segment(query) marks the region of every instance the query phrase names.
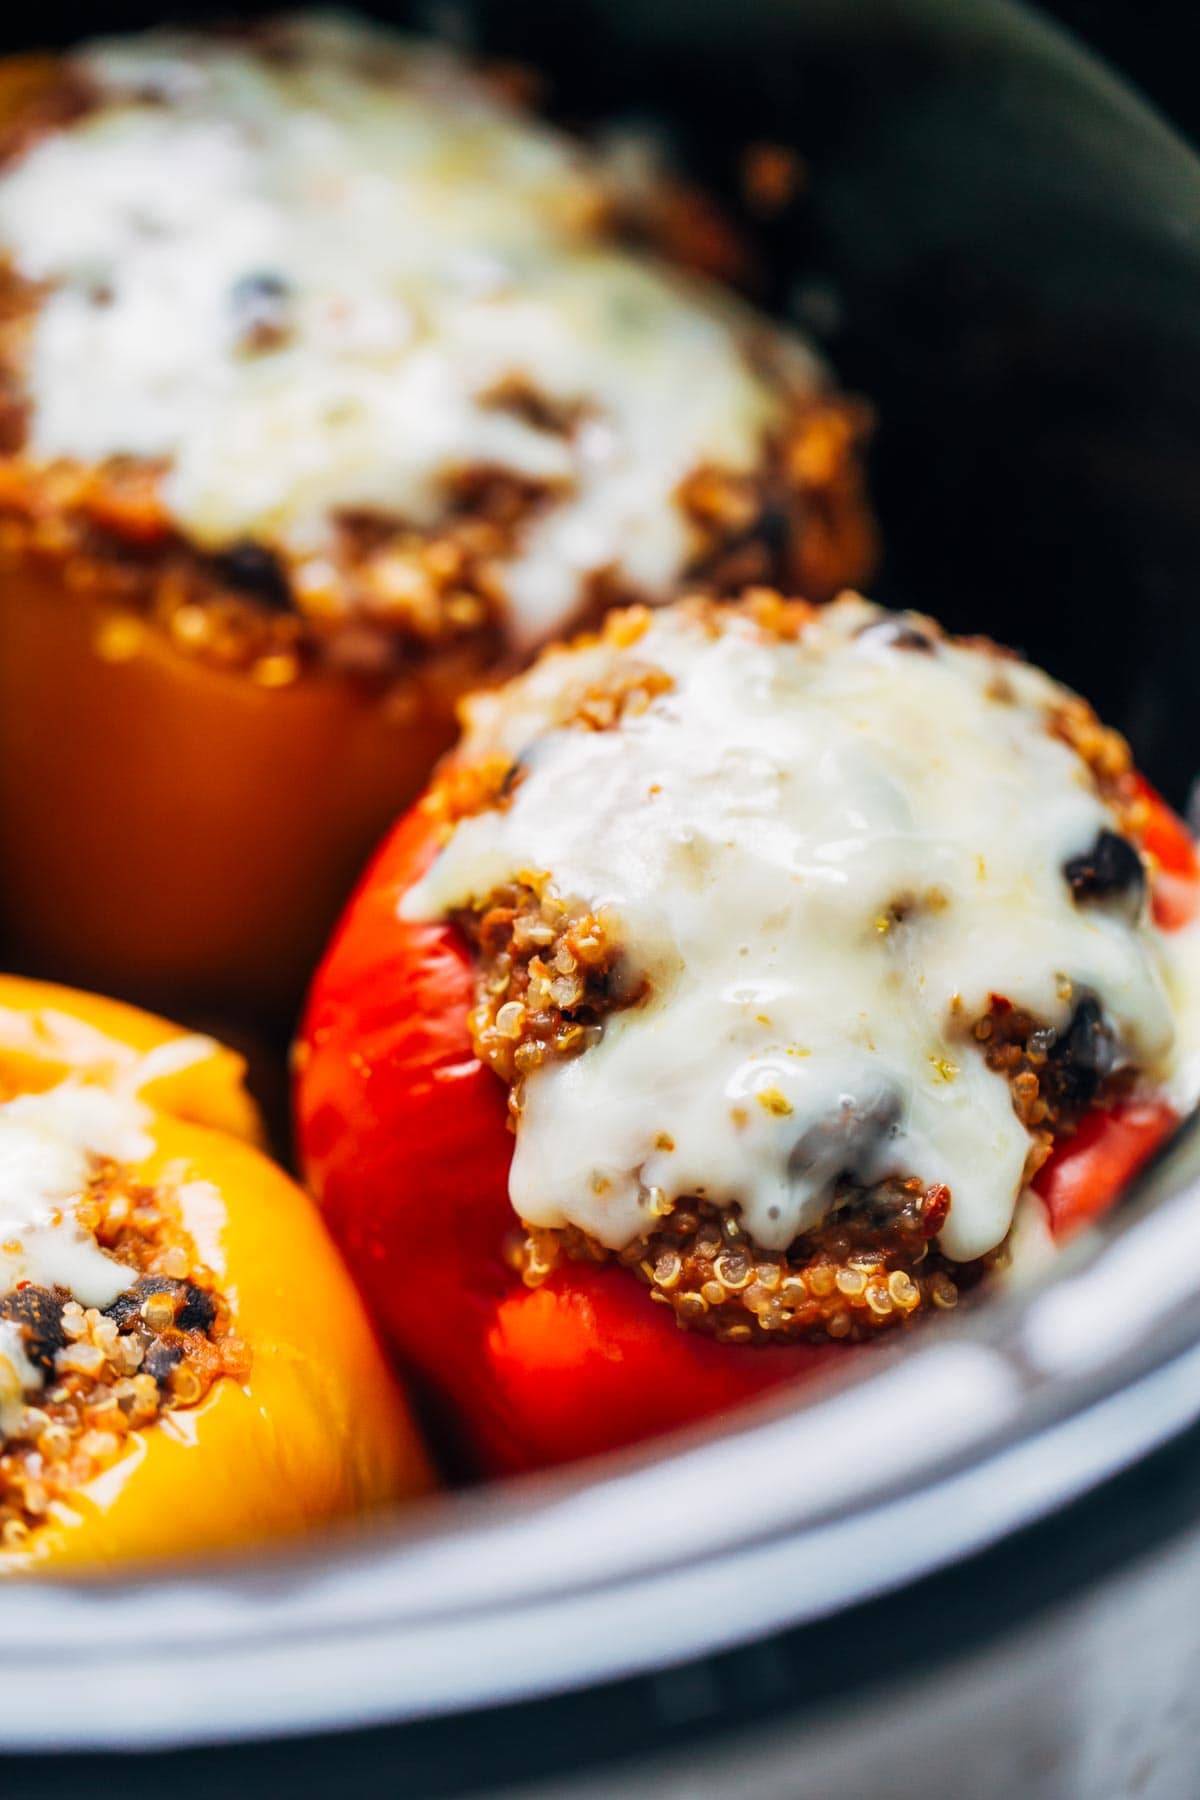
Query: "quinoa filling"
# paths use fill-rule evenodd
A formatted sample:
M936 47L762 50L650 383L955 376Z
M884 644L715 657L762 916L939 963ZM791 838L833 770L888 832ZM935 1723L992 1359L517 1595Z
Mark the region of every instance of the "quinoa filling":
M1008 1260L1008 1239L984 1256L963 1263L943 1256L936 1242L954 1203L947 1185L897 1177L864 1187L848 1168L834 1179L827 1217L781 1251L766 1251L743 1226L739 1206L689 1194L671 1201L658 1189L645 1196L654 1227L615 1251L577 1227L522 1227L511 1236L508 1261L530 1287L539 1285L564 1261L619 1264L647 1286L653 1301L671 1307L679 1324L735 1343L862 1338L956 1303L958 1296ZM497 890L481 903L449 914L472 949L477 997L468 1023L476 1053L509 1087L510 1125L520 1127L525 1081L549 1059L582 1055L599 1042L608 1015L644 1002L650 987L623 952L619 919L564 897L544 870ZM1025 1185L1090 1110L1111 1104L1134 1087L1138 1076L1097 998L1079 991L1066 1027L1054 1028L995 994L985 1014L951 1027L1008 1084L1014 1112L1030 1136ZM1067 695L1047 710L1043 727L1075 750L1120 829L1101 832L1092 848L1065 863L1061 874L1076 907L1106 907L1133 918L1144 904L1148 870L1138 843L1146 809L1134 790L1128 746L1081 701ZM670 677L648 661L625 660L606 682L562 687L552 721L555 730L610 730L672 690ZM433 800L450 829L471 812L509 805L524 775L522 764L493 759L448 767ZM741 612L782 641L794 640L813 615L812 607L760 590L732 609L697 603L714 635L731 613ZM933 652L944 636L932 622L915 618L872 625L907 653ZM901 895L875 929L890 933L923 908L934 913L946 901L932 888L923 896ZM646 622L628 613L607 623L601 640L635 648ZM770 1089L756 1095L769 1108Z
M242 30L119 40L64 57L11 59L0 74L0 197L20 189L0 255L0 560L50 567L68 587L105 603L102 650L127 657L146 625L165 633L182 654L283 687L315 661L377 677L466 640L484 661L591 620L612 604L667 597L682 580L726 595L753 581L781 581L821 601L868 571L876 549L860 461L871 418L864 404L828 390L807 349L701 280L745 272L739 238L704 197L662 169L625 181L614 159L554 132L527 109L529 83L447 55L429 101L431 50L351 22L280 19ZM235 509L199 526L172 484L202 431L167 439L38 437L46 400L42 324L62 301L79 308L83 331L117 331L125 306L155 306L179 330L177 289L138 289L146 241L211 273L212 341L195 324L171 376L190 394L200 365L205 392L253 393L261 427L283 368L294 391L313 352L334 398L303 428L282 429L238 482L229 472L246 422L216 432L227 483L249 492L265 460L282 468L296 438L328 436L326 467L302 460L256 513ZM336 233L315 272L295 241L324 220L322 193L272 172L296 125L326 124L336 156L322 176L351 205L365 158L368 196L392 192L395 243L406 242L406 207L447 215L446 276L425 287L422 266L349 255ZM380 467L382 437L363 436L341 471L338 444L388 394L403 413L409 337L458 372L469 356L439 338L476 263L497 307L544 309L522 342L409 407L394 479L356 487L360 462ZM680 540L662 567L622 566L630 544L647 536L596 508L591 489L608 464L664 471L657 516ZM668 413L641 418L669 346L710 331L715 383L728 385L730 419L691 423L686 394ZM97 248L86 263L42 244L36 221L58 211L55 167L75 155L86 208L94 168ZM254 193L286 248L224 265L214 224ZM244 186L204 198L223 158L191 165L191 132L218 128L250 158ZM171 206L108 156L126 134L144 150L131 164L183 158ZM518 594L515 567L530 554L575 572L554 603ZM513 174L512 218L490 236L495 167L478 145L489 130ZM135 354L114 406L120 422L158 390ZM436 129L456 178L443 190L408 138ZM649 368L630 424L626 344L641 331ZM64 374L67 422L107 411ZM428 484L414 497L403 485L429 425ZM359 355L382 357L366 397L354 387ZM564 330L571 353L538 361L543 339ZM530 550L561 514L563 549ZM452 223L458 205L484 209L470 229ZM149 157L137 132L162 128ZM472 347L496 322L485 306ZM596 544L578 566L571 545ZM506 230L518 244L511 274Z
M234 1329L230 1305L182 1224L177 1202L168 1189L140 1185L119 1163L97 1160L89 1186L75 1208L79 1224L135 1278L106 1309L84 1308L63 1286L43 1287L27 1281L0 1298L0 1327L16 1335L25 1369L25 1381L9 1358L0 1359L0 1385L5 1429L0 1436L0 1546L15 1550L60 1502L118 1460L131 1434L151 1426L164 1412L197 1406L222 1376L244 1381L250 1366L249 1350Z
M418 528L385 514L349 510L334 520L331 539L309 557L269 542L245 539L216 554L201 552L174 526L159 497L163 468L123 456L91 469L67 462L28 465L19 455L23 404L12 364L27 323L10 278L0 269L0 568L15 572L30 563L54 572L73 593L104 603L107 619L97 646L103 654L130 654L140 628L164 632L176 651L209 665L248 674L265 686L286 686L318 663L385 680L433 652L465 643L485 661L498 658L504 641L504 564L519 548L523 532L556 498L556 489L486 465L463 469L445 484L445 517L437 528ZM833 397L802 405L779 443L765 448L763 469L755 476L736 476L716 468L699 470L682 484L676 499L700 546L685 574L690 587L721 597L753 584L784 582L821 601L869 565L873 552L858 459L867 424L861 405ZM652 599L605 572L584 579L572 629L586 628L611 607Z
M520 1115L522 1080L550 1057L580 1054L598 1039L604 1015L615 1006L631 1004L637 993L619 982L617 948L603 915L572 907L555 894L547 878L533 876L524 884L498 890L485 910L455 916L478 958L477 998L468 1023L478 1055L509 1085L510 1113Z
M697 1197L669 1203L661 1193L650 1195L650 1211L662 1211L662 1224L615 1253L574 1227L517 1231L506 1247L509 1263L528 1287L539 1287L563 1260L599 1264L614 1261L647 1285L652 1301L670 1306L678 1324L732 1343L838 1340L859 1341L937 1310L945 1311L1008 1261L1007 1240L986 1256L962 1263L941 1255L935 1241L951 1210L952 1194L943 1184L925 1188L918 1179L893 1179L864 1190L844 1174L836 1183L829 1213L818 1229L799 1236L783 1253L765 1250L744 1230L737 1206L719 1207ZM1093 999L1080 1001L1067 1032L1058 1035L1001 1000L971 1029L987 1060L1010 1084L1014 1109L1031 1134L1027 1182L1092 1107L1107 1105L1133 1085L1133 1071L1121 1066L1113 1037ZM478 1009L470 1024L479 1056L510 1082L510 1119L520 1119L520 1079L550 1055L578 1055L599 1037L609 990L576 976L580 997L570 1021L554 1025L553 1005L543 1007L531 1023L538 1035L517 1044L497 1031L494 1017L480 1027ZM510 1029L520 1031L523 1021L512 1013Z
M798 1239L783 1253L763 1251L742 1228L736 1207L722 1208L701 1200L679 1202L667 1211L659 1228L614 1253L576 1229L515 1233L508 1247L509 1264L529 1287L539 1286L562 1261L618 1264L648 1286L650 1300L670 1307L681 1328L704 1331L723 1342L745 1344L824 1339L859 1341L928 1312L954 1308L960 1294L1005 1260L1003 1249L968 1264L951 1263L931 1242L950 1210L946 1188L923 1189L918 1181L894 1181L865 1192L844 1188L822 1228Z

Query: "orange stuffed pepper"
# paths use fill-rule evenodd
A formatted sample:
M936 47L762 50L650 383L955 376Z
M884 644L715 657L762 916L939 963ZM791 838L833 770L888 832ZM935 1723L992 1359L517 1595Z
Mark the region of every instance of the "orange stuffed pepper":
M626 246L621 202L601 162L535 120L461 59L355 22L295 18L229 34L158 34L0 66L0 860L0 927L25 965L155 1000L278 1007L295 999L366 852L453 740L456 697L613 598L670 595L682 580L787 579L818 599L861 575L873 549L856 456L862 410L837 396L811 351L700 277Z
M1187 1106L1194 1068L1197 860L1189 835L1131 768L1127 747L1077 697L1014 657L848 596L822 613L759 591L735 607L701 601L614 618L601 636L546 655L525 677L472 703L463 745L384 846L344 919L315 982L299 1051L298 1118L304 1160L327 1217L400 1359L442 1407L481 1471L544 1465L647 1438L859 1353L1041 1265L1064 1235L1104 1211Z
M39 983L0 979L0 1573L89 1570L145 1559L241 1548L370 1512L429 1487L429 1467L349 1279L308 1199L256 1148L257 1117L241 1086L241 1060L214 1044L115 1003Z

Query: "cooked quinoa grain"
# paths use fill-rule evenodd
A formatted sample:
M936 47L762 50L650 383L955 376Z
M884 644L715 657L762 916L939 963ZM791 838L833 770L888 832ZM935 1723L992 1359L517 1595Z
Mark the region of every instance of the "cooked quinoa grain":
M234 1328L230 1306L182 1225L177 1202L168 1188L149 1188L133 1180L119 1163L99 1160L76 1210L79 1226L132 1275L129 1287L104 1309L83 1306L63 1287L42 1288L28 1281L0 1298L0 1322L16 1328L28 1363L41 1379L19 1406L15 1390L5 1411L6 1429L0 1437L0 1545L15 1549L52 1509L122 1456L131 1433L152 1427L164 1412L195 1407L221 1377L243 1382L250 1370L249 1350Z
M603 916L574 909L555 894L548 879L531 876L527 881L493 894L485 911L462 913L457 920L479 956L481 973L469 1026L477 1053L510 1087L510 1110L519 1114L523 1080L548 1058L578 1055L597 1039L603 1018L613 1006L631 1004L638 986L622 987L619 972L619 949Z
M562 1262L615 1263L646 1284L652 1301L671 1308L680 1327L704 1332L728 1343L750 1345L831 1338L859 1342L957 1304L958 1298L1004 1261L1003 1249L968 1264L952 1264L938 1253L934 1241L949 1208L946 1189L922 1190L917 1182L892 1182L869 1194L847 1195L821 1228L798 1239L784 1253L764 1251L744 1231L735 1208L718 1208L700 1200L667 1209L659 1227L615 1253L574 1228L513 1234L508 1260L529 1287L540 1286Z

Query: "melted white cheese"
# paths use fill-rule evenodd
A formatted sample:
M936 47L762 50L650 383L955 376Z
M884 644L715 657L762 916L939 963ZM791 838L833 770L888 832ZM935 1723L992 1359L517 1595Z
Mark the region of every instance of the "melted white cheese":
M114 1038L110 1033L52 1005L31 1009L0 1006L0 1046L64 1064L77 1076L106 1087L120 1095L136 1097L156 1082L203 1062L220 1053L216 1040L200 1034L188 1033L167 1039L145 1051Z
M87 1186L92 1157L134 1162L147 1154L152 1144L145 1131L146 1111L135 1099L70 1080L44 1093L24 1095L0 1105L0 1294L7 1294L24 1281L43 1287L63 1286L85 1306L106 1307L133 1283L134 1272L109 1257L77 1217L77 1205ZM0 1335L0 1393L19 1379L19 1392L40 1384L40 1375L23 1354L20 1331L13 1327Z
M820 384L815 360L796 340L773 334L774 378L753 367L747 346L765 327L716 291L600 242L594 230L600 179L574 146L504 104L451 57L350 20L305 18L274 29L285 55L273 59L233 40L161 33L84 49L73 61L102 94L101 107L39 143L0 179L0 245L23 277L50 285L32 334L30 455L95 461L119 453L165 461L165 498L183 529L207 548L252 535L319 558L337 508L370 508L427 527L445 514L447 477L481 463L558 484L558 496L528 529L502 577L517 642L537 642L580 605L583 578L606 568L655 593L679 578L696 546L674 494L684 477L710 461L736 472L755 468L790 399ZM262 275L285 283L286 342L258 355L239 349L238 284ZM583 408L584 423L565 438L484 403L489 390L517 375L545 397Z
M992 1250L1010 1230L1031 1139L969 1029L999 995L1060 1030L1084 995L1098 998L1125 1057L1153 1082L1170 1080L1177 1056L1163 939L1144 915L1074 902L1062 865L1115 824L1080 757L1046 727L1063 690L1037 671L984 650L941 643L933 655L896 647L886 613L852 598L825 611L795 643L778 642L738 615L717 635L685 608L659 614L629 651L608 644L550 656L510 689L476 703L465 751L522 755L527 769L507 808L465 820L403 909L409 917L439 917L527 871L548 871L561 895L608 911L629 967L650 978L650 999L607 1018L599 1043L574 1059L546 1064L527 1080L510 1181L516 1213L537 1226L577 1225L610 1247L624 1246L651 1226L651 1190L737 1204L758 1243L779 1250L828 1211L833 1180L845 1169L866 1184L895 1174L948 1185L953 1199L940 1247L958 1261ZM630 663L659 665L675 686L611 731L554 728L570 692Z

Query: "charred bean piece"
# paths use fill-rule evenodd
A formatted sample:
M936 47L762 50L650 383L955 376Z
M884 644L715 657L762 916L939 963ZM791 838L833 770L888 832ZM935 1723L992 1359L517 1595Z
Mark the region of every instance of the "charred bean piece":
M25 1355L47 1375L53 1372L55 1353L66 1345L67 1339L62 1327L62 1312L69 1295L66 1289L59 1287L49 1289L31 1284L0 1298L0 1318L23 1328Z
M166 1387L172 1373L183 1357L183 1345L178 1340L159 1338L147 1350L143 1364L144 1371L154 1379L161 1391Z
M150 1296L158 1294L175 1294L179 1284L165 1276L142 1276L104 1311L122 1330L140 1315L143 1304Z
M792 1148L788 1161L789 1176L832 1184L842 1178L851 1181L865 1172L882 1142L893 1130L902 1110L901 1098L893 1089L881 1086L876 1091L845 1098L839 1110L805 1130Z
M185 1290L183 1304L178 1313L176 1322L181 1330L197 1330L207 1332L215 1321L217 1309L213 1295L203 1288L188 1284Z
M1145 868L1138 850L1123 836L1108 830L1102 830L1089 850L1068 860L1064 865L1064 874L1077 901L1086 903L1121 899L1134 909L1140 905L1146 882Z
M213 559L213 565L219 578L244 595L270 610L282 612L290 610L291 594L286 575L276 555L265 547L251 540L245 540L232 546Z
M765 503L754 525L746 535L748 541L756 541L762 545L773 568L782 565L793 536L795 524L791 510L785 502L771 498Z
M1112 1030L1103 1017L1099 1004L1090 998L1080 1002L1067 1029L1057 1040L1049 1053L1048 1064L1049 1081L1062 1101L1072 1106L1087 1107L1117 1066L1117 1049Z

